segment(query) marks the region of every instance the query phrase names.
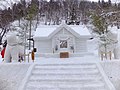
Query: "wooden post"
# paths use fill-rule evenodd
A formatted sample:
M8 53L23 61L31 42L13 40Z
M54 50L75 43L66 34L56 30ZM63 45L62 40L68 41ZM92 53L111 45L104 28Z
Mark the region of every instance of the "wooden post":
M103 62L103 52L101 52L101 59Z
M34 55L34 51L32 51L31 56L31 57L34 63L35 56Z
M53 49L53 54L54 52L54 47Z
M28 64L29 62L29 52L28 54Z
M105 57L107 60L107 52L105 52Z
M103 61L105 55L106 60L109 56L110 61L112 58L112 52L110 51L108 52L101 52L101 60Z
M112 57L112 52L110 51L109 53L110 57L110 61Z

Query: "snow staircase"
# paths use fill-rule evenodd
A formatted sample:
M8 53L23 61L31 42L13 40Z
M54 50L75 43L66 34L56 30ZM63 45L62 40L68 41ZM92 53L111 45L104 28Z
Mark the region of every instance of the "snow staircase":
M22 83L24 84L20 90L114 90L114 88L110 88L110 84L111 85L109 81L108 82L106 81L104 76L99 68L99 66L95 63L83 63L79 64L36 64L32 67L30 72L29 75L27 75L26 81Z

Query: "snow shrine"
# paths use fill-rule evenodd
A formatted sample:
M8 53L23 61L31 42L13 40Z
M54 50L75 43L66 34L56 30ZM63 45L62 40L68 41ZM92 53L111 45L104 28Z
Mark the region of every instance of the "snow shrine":
M37 47L37 51L36 56L54 57L69 58L67 57L80 56L82 54L86 54L87 52L87 40L90 38L91 34L90 35L89 31L85 25L67 25L63 23L64 24L51 26L46 26L42 25L37 28L34 36L35 44L36 49Z

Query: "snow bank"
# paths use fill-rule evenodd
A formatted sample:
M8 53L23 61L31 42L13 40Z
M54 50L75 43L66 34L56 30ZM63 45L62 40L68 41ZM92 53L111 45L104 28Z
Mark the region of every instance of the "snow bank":
M120 61L104 61L106 62L101 62L101 64L106 74L115 87L117 89L115 90L119 90L120 88Z

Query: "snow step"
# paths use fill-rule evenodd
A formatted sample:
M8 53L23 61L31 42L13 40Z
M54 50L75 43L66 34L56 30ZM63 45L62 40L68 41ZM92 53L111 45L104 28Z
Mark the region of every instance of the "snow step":
M104 89L105 85L102 83L100 84L94 84L84 85L86 84L82 85L83 84L79 85L73 85L75 84L71 85L59 85L61 84L57 85L39 85L41 84L37 85L29 85L25 88L30 89L34 88L33 89L33 90L36 89L42 90L45 89L54 89L67 90L72 89L79 90L83 90L90 89L88 90L95 89L93 90L97 89L96 90L100 89Z
M49 78L45 77L47 78L35 77L34 78L30 78L29 82L30 81L38 81L36 82L49 81L47 82L52 81L62 81L62 82L66 81L70 82L71 81L72 82L77 81L82 82L86 82L95 81L102 80L102 78L101 77L97 78L90 78L92 77L86 78L51 78L47 77Z
M71 65L65 65L67 64L57 65L58 64L51 66L53 65L36 65L35 68L40 68L38 69L45 68L51 68L49 69L56 68L96 68L96 65L95 65L91 64L93 65L85 64L86 65L82 64L81 65L79 64L73 65L75 64Z
M68 77L72 78L77 77L77 78L88 77L100 77L100 75L98 74L89 74L83 75L85 74L81 75L83 74L38 74L40 75L36 74L34 74L30 77L39 77L46 78L44 77L55 78L53 77L59 78L57 77L64 78Z
M96 69L95 67L91 68L93 67L78 67L74 68L64 67L55 67L57 68L53 67L44 67L46 68L41 67L37 67L33 69L36 70L86 70L84 69L91 70Z
M109 90L107 89L106 88L106 83L104 81L103 77L102 77L96 64L97 63L86 63L72 64L68 64L64 63L66 64L36 64L33 68L31 74L28 79L26 84L24 90Z
M85 83L92 82L90 83L94 82L101 81L103 80L83 80L85 81L79 80L29 80L29 82L33 82L44 83L48 83L46 82L51 83L73 83L71 84L78 83Z
M65 85L61 84L63 85L59 84L35 84L37 85L33 84L29 84L26 86L31 87L40 87L38 88L43 87L53 88L56 87L64 87L62 88L67 87L85 87L83 88L88 87L102 87L106 86L102 83L98 83L100 84L87 84L89 85L85 84L81 84L77 85L76 84L70 85Z
M73 66L71 67L78 66L96 66L96 63L85 63L73 64L69 63L71 64L67 63L65 64L36 64L35 67L40 66L44 66L42 67L47 66L56 66L54 67L59 66Z
M28 88L25 90L106 90L108 89L98 88L93 89L95 88L91 89L87 88L83 89L79 88L40 88L42 89L38 88L33 89L35 88Z
M40 70L34 69L34 72L39 72L37 71L42 72L80 72L85 71L83 72L87 71L85 72L90 71L97 71L97 69L38 69Z
M64 77L58 76L59 77L55 76L51 77L53 76L49 77L50 76L45 77L47 76L43 77L38 77L40 76L36 77L32 76L31 78L30 76L30 80L43 80L44 77L44 80L73 80L74 79L75 80L99 80L103 77L98 76L96 77L72 77L66 76ZM72 79L71 79L71 78L72 78Z
M40 82L34 81L29 81L27 85L29 86L30 85L72 85L70 86L75 85L79 85L77 86L82 85L80 86L87 85L96 85L96 84L100 85L104 83L103 81L98 81L84 82L67 82L63 81L65 82L55 81L57 82L49 81L50 82L44 81Z
M81 71L77 70L35 70L31 73L34 74L94 74L99 73L99 71L95 69L95 70L90 71L92 70L79 70Z

